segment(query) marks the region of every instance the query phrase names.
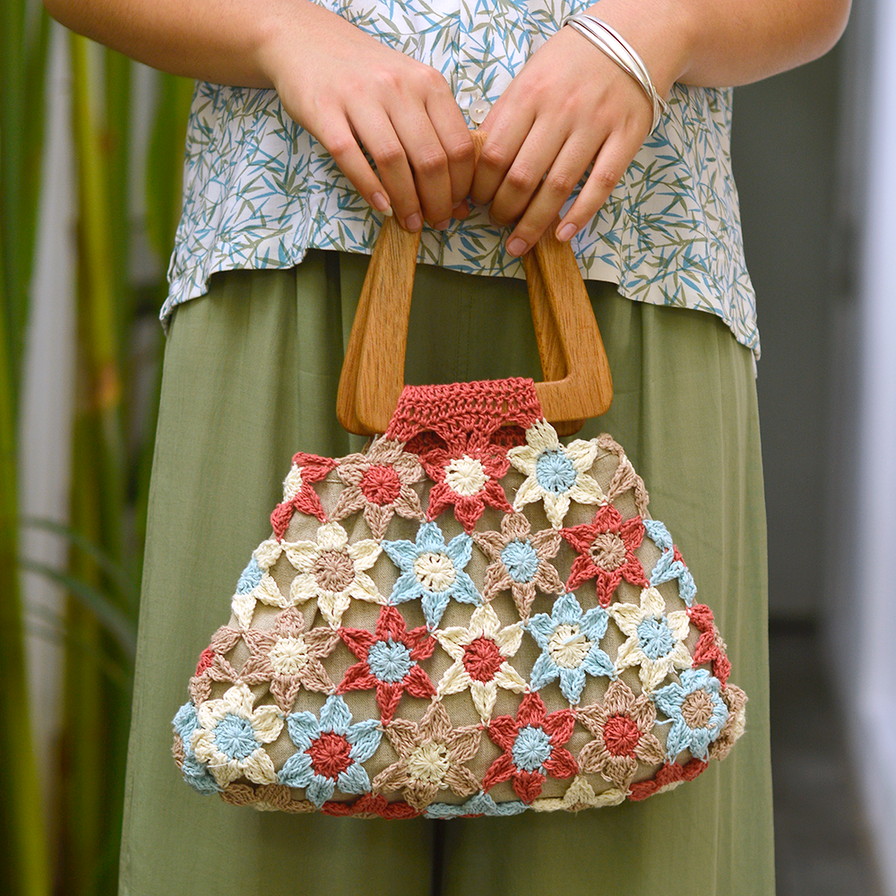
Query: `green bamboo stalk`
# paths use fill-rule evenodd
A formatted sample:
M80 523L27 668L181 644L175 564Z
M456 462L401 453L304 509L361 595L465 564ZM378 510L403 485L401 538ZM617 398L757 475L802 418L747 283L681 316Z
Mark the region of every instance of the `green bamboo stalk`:
M21 896L48 896L51 888L42 800L33 748L24 636L22 592L17 565L18 556L17 435L22 352L28 315L28 287L32 268L41 154L39 144L30 143L43 118L42 83L46 57L46 21L41 8L31 30L28 26L25 0L6 0L0 6L0 34L4 35L0 58L0 220L0 654L4 659L4 684L0 692L0 754L5 758L0 769L0 837L8 849L3 871L4 883Z

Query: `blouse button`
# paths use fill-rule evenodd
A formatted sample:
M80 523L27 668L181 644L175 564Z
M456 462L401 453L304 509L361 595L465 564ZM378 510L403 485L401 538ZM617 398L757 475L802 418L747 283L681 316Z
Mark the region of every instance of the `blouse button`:
M473 103L469 113L471 121L477 125L480 125L486 118L490 109L490 106L484 99L480 98Z

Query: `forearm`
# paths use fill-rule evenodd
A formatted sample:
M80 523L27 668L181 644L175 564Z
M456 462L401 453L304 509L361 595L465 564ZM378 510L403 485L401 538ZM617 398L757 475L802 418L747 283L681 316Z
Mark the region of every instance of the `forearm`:
M828 51L842 34L849 12L850 0L601 0L587 11L608 22L627 38L644 59L658 89L664 96L675 82L696 86L733 86L753 82L808 62Z
M335 27L353 28L346 21L306 0L141 0L43 0L48 12L65 26L155 68L175 74L232 86L273 87L273 57L281 35L290 34L307 42Z

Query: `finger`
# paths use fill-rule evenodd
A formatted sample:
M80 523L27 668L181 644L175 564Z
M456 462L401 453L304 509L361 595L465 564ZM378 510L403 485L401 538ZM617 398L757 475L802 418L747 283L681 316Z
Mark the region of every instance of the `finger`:
M333 157L342 172L369 205L390 217L393 213L389 191L374 171L343 114L341 122L334 116L328 119L330 123L315 136Z
M592 150L580 141L568 140L557 155L507 240L507 249L510 254L518 256L529 250L556 218L588 167Z
M535 120L534 111L518 107L510 114L505 113L510 88L495 105L481 126L487 137L481 149L469 195L479 205L490 205L531 129Z
M475 169L475 153L472 136L454 97L450 92L447 83L443 80L445 89L428 98L426 105L426 110L447 157L450 186L450 202L453 210L461 206L469 196Z
M421 207L414 176L406 150L392 123L381 108L368 107L355 113L351 121L359 140L373 160L378 175L391 201L394 212L400 224L407 230L417 231L422 228L423 221Z
M545 128L537 123L530 132L494 196L490 212L492 218L499 224L508 225L520 220L538 194L544 192L545 178L556 177L559 171L566 170L567 164L562 155L569 157L566 136L556 128ZM575 185L575 179L569 189Z
M641 141L634 141L627 137L615 137L608 140L601 149L581 191L558 225L556 235L562 241L567 241L587 225L603 206L624 175L628 167L641 145Z

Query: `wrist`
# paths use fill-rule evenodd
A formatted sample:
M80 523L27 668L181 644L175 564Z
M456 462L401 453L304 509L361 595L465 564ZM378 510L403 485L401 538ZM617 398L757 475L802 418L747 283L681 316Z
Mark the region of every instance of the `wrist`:
M585 10L585 14L599 18L616 30L633 48L643 60L658 95L664 99L668 98L673 85L685 76L698 31L693 22L692 4L676 0L601 0Z

